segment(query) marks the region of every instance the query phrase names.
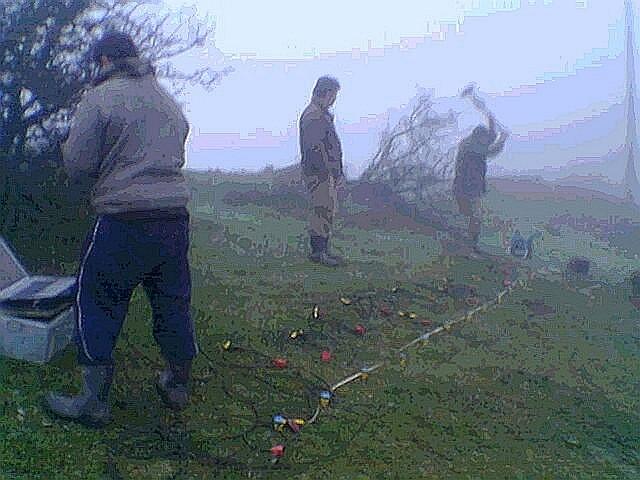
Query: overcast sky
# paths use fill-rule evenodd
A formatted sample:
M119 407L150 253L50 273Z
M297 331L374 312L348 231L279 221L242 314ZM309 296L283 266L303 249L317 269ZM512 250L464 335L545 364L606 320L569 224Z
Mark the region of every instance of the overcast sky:
M194 88L183 97L192 126L190 166L236 168L235 160L225 160L224 149L246 147L269 147L275 156L293 157L291 138L295 136L297 120L317 76L328 73L339 77L343 87L335 111L341 128L366 129L372 118L382 118L388 110L406 104L419 87L432 89L437 96L452 97L469 81L476 81L485 96L517 99L519 94L557 78L575 74L585 68L597 68L603 62L621 55L623 44L623 0L399 0L377 3L365 0L324 0L319 2L292 0L164 0L165 7L215 17L216 35L208 48L181 58L177 65L187 70L205 65L232 66L236 70L211 94ZM512 130L518 134L578 119L591 108L602 109L621 99L624 71L599 86L599 93L588 92L563 102L551 102L530 112L509 112L508 104L503 110ZM257 169L274 160L256 158L239 167ZM462 101L454 107L463 111L474 123L473 110ZM287 141L289 146L284 154L277 150ZM290 163L295 158L284 158L274 163Z

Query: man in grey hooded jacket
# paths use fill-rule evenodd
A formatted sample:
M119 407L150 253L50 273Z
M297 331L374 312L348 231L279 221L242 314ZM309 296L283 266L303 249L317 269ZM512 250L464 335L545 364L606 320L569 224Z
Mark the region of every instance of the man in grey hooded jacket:
M91 180L91 202L98 218L88 238L78 274L77 321L78 362L82 366L84 385L79 396L66 396L50 393L46 398L49 409L59 416L102 427L111 419L108 397L114 370L112 353L124 321L132 291L142 283L153 310L153 333L168 367L158 375L157 387L163 401L177 411L188 404L188 386L192 361L198 350L190 310L191 283L188 258L189 234L189 215L186 207L189 200L189 190L182 170L185 160L184 149L190 127L179 106L157 82L153 67L141 59L131 37L110 31L93 46L92 60L100 65L100 75L78 104L63 151L65 169L72 180Z

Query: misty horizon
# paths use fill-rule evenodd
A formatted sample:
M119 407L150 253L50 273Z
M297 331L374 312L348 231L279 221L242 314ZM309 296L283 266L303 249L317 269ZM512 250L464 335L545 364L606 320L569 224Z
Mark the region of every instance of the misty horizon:
M501 2L466 2L466 8L449 8L449 18L425 20L422 36L416 32L416 23L407 22L405 35L397 27L387 45L380 39L391 37L385 28L367 32L372 39L361 41L349 50L329 51L321 47L325 39L320 35L304 40L319 47L306 55L290 53L303 51L296 38L274 31L274 40L255 38L256 52L247 51L255 32L245 31L241 22L234 30L232 20L240 21L239 8L220 1L211 3L168 0L164 4L177 9L188 5L193 13L214 15L218 27L213 45L207 47L206 54L179 59L177 65L211 63L234 68L210 94L196 87L181 98L191 125L187 165L191 170L259 171L270 165L278 169L298 162L297 125L299 115L308 102L314 80L323 73L337 76L343 85L335 109L337 130L343 139L347 174L357 177L372 158L383 126L398 120L420 88L432 92L438 106L460 112L460 136L483 119L456 94L469 81L477 82L480 92L502 123L513 133L504 153L495 160L494 169L513 171L559 168L568 164L605 158L619 150L624 143L624 79L623 4L612 6L573 1ZM287 14L284 8L269 14L264 21ZM291 23L299 19L300 11L290 11ZM333 39L327 46L338 45L341 39ZM281 47L287 39L292 48ZM578 21L581 29L570 28ZM406 8L416 8L412 1ZM546 27L537 28L536 21Z

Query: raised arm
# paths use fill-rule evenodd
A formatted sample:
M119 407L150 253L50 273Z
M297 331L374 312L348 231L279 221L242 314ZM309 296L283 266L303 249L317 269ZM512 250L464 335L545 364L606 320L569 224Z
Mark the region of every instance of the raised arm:
M481 99L475 96L471 100L475 107L487 117L489 129L495 135L498 126L494 116L487 108L485 102Z
M487 112L489 111L485 112L487 117L489 129L492 134L497 134L496 129L497 131L497 123L494 116L489 112Z
M505 143L509 136L507 132L501 129L495 141L488 147L487 152L487 157L490 158L494 157L501 153L504 148Z

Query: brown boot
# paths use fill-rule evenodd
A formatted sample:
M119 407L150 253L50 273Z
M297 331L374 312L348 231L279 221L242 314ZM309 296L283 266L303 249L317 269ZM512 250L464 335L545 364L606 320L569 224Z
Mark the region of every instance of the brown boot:
M468 251L465 257L472 259L479 259L485 255L485 252L480 248L479 243L479 234L475 233L470 233L466 243L466 247Z

